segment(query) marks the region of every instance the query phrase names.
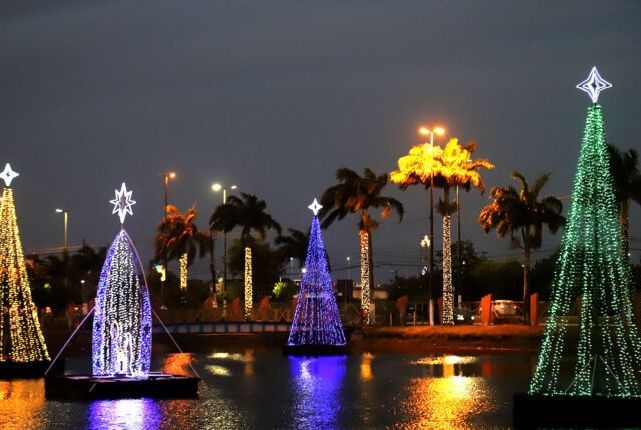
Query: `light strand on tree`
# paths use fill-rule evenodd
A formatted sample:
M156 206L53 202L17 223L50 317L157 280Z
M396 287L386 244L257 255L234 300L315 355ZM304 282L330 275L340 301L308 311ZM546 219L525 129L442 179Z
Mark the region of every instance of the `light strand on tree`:
M288 339L288 345L292 346L307 345L345 345L346 341L338 309L334 295L332 281L329 273L327 256L318 219L315 215L312 222L305 266L306 270L302 280L294 316Z
M32 300L16 215L12 189L7 187L3 189L2 201L0 205L0 361L29 362L45 361L50 359L38 319L37 309ZM19 174L12 171L7 163L2 177L7 185ZM8 312L8 326L4 323Z
M371 289L370 266L370 261L369 236L367 232L362 229L359 233L360 255L361 287L361 308L365 317L364 324L369 325L371 324L373 319L371 313Z
M556 269L548 315L548 320L534 376L530 384L530 393L549 395L590 395L599 394L615 396L641 395L641 385L639 379L641 344L633 317L630 296L632 277L622 245L622 237L606 146L606 139L601 107L595 104L589 107L574 186L568 220ZM564 355L570 347L569 343L574 337L569 335L566 321L575 302L579 308L579 333L576 358L572 368L565 369ZM567 372L575 378L569 388L561 382L561 374Z
M451 258L451 217L449 214L443 216L443 283L442 316L442 324L447 325L454 324L453 313L454 294L453 294Z
M111 376L120 375L142 379L146 378L149 372L151 353L151 310L146 282L141 264L133 243L125 230L121 229L114 240L107 254L101 273L97 291L93 324L92 343L93 375Z
M179 261L180 269L180 288L182 292L186 291L187 287L188 264L188 255L189 254L185 253L180 257Z
M245 267L244 276L245 298L245 318L250 319L252 315L253 305L253 291L252 268L252 253L250 247L245 247Z

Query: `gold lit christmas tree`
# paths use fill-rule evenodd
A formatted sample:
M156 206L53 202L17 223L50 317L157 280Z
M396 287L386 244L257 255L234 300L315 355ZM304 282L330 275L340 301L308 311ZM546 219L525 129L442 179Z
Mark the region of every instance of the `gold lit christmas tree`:
M26 269L16 216L13 195L13 190L9 187L11 182L18 174L7 164L0 176L4 181L6 186L3 191L0 207L0 362L8 362L23 363L49 361L50 359L39 323L37 309L32 300L29 282Z

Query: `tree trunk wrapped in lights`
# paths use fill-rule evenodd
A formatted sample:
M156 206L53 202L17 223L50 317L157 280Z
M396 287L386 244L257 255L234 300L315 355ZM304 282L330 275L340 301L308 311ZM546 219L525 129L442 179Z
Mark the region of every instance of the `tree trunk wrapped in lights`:
M188 255L189 254L185 253L180 257L179 261L180 269L180 288L182 292L186 291L187 287L188 265Z
M245 247L245 261L244 276L245 298L245 318L250 319L252 315L253 305L253 291L252 268L252 255L250 247Z
M342 346L346 344L344 332L334 294L333 287L328 268L327 256L322 237L318 217L313 217L305 265L306 270L302 280L296 308L288 340L288 346L316 346L320 345L333 346ZM368 267L366 264L360 267Z
M361 289L361 307L365 318L364 319L363 324L370 325L373 319L371 313L371 300L370 255L369 233L362 230L359 233L360 255L360 263L361 279L360 283Z
M442 324L446 325L450 325L454 324L453 313L454 294L452 280L452 267L451 263L452 259L451 254L451 215L447 214L443 216L443 295L442 318Z
M552 294L548 312L548 320L537 365L530 386L530 394L588 396L598 394L610 396L641 396L641 383L639 379L641 344L633 317L630 296L632 278L623 247L622 232L614 191L613 179L609 168L602 110L591 93L594 104L588 110L568 219L552 287ZM566 321L573 304L580 301L578 346L575 360L569 362L563 359L573 346L576 337L568 332ZM585 91L597 91L608 87L597 81L598 86L580 87ZM567 372L573 378L569 386L561 376Z
M94 314L92 350L93 356L93 375L122 375L142 379L146 378L150 369L152 327L151 322L151 309L145 277L137 252L127 232L122 228L112 244L107 254L98 285Z
M47 361L50 359L38 319L37 309L32 300L29 282L26 270L21 241L16 216L12 189L7 186L3 191L0 207L0 362L6 361L10 362L23 363Z

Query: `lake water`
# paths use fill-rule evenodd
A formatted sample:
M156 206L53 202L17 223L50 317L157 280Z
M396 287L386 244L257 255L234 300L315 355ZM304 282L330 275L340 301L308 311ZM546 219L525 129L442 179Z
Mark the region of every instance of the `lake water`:
M165 372L184 373L190 359L203 380L199 400L161 400L141 399L83 402L61 402L44 400L44 380L0 381L0 429L189 429L494 429L511 427L512 393L525 390L534 365L534 356L444 356L385 354L362 354L345 357L299 358L284 358L277 349L267 350L246 349L236 352L219 351L206 354L174 354L156 358ZM84 367L88 359L74 358L68 366L78 369Z

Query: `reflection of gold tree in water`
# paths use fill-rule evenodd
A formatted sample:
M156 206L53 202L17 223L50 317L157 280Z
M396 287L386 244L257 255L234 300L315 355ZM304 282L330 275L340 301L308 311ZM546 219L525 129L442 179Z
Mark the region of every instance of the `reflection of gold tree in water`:
M44 406L45 401L44 394L44 379L26 380L0 381L0 428L5 429L26 429L39 428L44 426L40 412Z
M409 385L409 398L403 402L403 412L409 415L416 415L415 421L411 422L408 428L441 429L472 429L476 427L468 421L475 415L492 411L497 407L489 394L489 388L485 379L478 377L471 377L455 376L454 371L455 364L443 363L443 378L423 378L413 379Z
M191 375L191 370L189 366L192 359L193 354L189 353L177 353L173 354L168 354L163 362L162 371L169 374L187 376Z

